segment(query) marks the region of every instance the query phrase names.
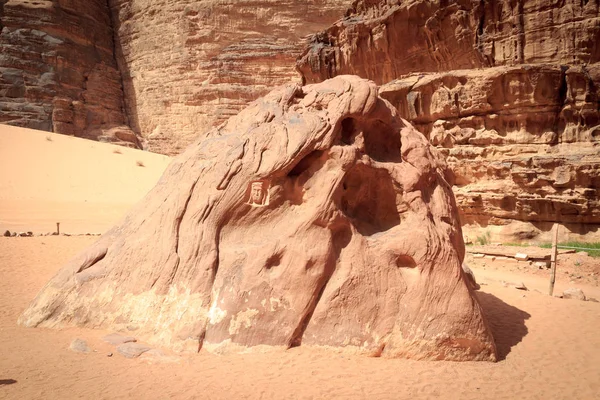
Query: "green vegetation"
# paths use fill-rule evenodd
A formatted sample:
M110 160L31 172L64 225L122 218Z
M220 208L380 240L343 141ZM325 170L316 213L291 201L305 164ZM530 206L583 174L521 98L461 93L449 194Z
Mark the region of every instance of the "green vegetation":
M600 258L600 242L586 242L569 241L565 242L560 242L558 246L561 250L561 246L565 246L569 248L573 247L582 248L582 250L572 249L578 251L583 251L587 252L589 256L596 258ZM542 248L550 248L552 247L551 243L540 243L536 244L522 243L508 242L501 245L506 246L523 247L536 246ZM595 249L593 250L586 250L588 249Z
M600 242L585 242L570 241L566 242L560 242L558 245L559 249L561 249L561 246L572 247L583 248L583 250L579 250L587 252L589 256L596 258L600 258ZM550 248L552 247L551 243L543 243L538 246L544 248ZM595 249L593 250L585 250L587 249Z
M487 231L481 235L477 236L476 240L479 245L486 245L490 244L490 241L491 235L489 231Z

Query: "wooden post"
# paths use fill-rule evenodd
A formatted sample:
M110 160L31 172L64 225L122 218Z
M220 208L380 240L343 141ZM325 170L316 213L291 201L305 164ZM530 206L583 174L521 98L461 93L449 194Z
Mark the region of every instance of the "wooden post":
M56 224L57 229L56 230L56 234L59 235L60 235L60 224L58 221Z
M556 222L553 227L553 237L551 255L551 275L549 289L549 295L552 296L553 294L554 287L556 274L557 254L558 230L559 225Z

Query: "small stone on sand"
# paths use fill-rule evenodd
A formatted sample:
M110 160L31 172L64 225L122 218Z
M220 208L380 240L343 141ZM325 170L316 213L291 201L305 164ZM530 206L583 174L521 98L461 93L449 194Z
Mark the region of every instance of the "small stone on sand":
M136 358L148 351L152 349L142 344L129 342L122 344L117 347L117 351L127 358Z
M586 297L584 293L581 289L573 288L571 288L564 291L562 297L565 299L573 299L585 301Z
M110 344L115 345L120 345L126 343L133 342L137 342L136 338L129 336L124 336L114 333L103 337L102 340Z
M80 339L76 339L71 342L69 349L72 351L82 353L89 353L92 351L91 349L84 340Z

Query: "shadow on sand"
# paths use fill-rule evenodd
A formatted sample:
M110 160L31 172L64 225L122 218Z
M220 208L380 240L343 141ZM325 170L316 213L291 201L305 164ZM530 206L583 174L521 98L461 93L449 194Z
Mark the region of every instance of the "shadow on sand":
M4 385L8 385L12 384L17 383L17 381L13 379L0 379L0 386Z
M478 291L477 295L485 316L489 324L497 347L498 357L498 361L505 360L507 355L509 354L513 346L519 343L527 335L528 330L524 322L532 316L526 312L508 304L491 294Z

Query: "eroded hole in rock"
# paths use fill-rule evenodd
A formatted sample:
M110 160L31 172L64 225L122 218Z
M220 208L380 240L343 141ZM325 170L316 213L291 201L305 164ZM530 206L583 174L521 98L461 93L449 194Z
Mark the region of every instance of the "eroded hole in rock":
M341 140L343 144L349 145L354 143L355 131L355 123L353 118L347 118L342 121L341 126L342 124Z
M411 269L416 267L416 263L413 258L407 255L401 255L397 257L396 262L397 267L402 268L407 268Z
M269 270L280 265L282 257L281 254L277 253L272 255L266 260L265 265L265 269Z
M401 162L401 140L399 132L383 122L378 120L366 122L356 120L352 118L345 118L341 124L341 143L347 145L356 145L363 147L364 152L371 158L376 161L385 162Z
M367 128L369 129L365 129L364 138L365 152L374 160L382 162L401 162L401 142L400 133L396 131L388 125L380 121L376 121Z
M306 94L302 89L299 89L295 91L291 99L291 104L298 104L305 98Z
M342 184L342 193L340 203L340 207L343 213L350 218L353 224L362 235L370 235L390 229L400 223L400 216L396 204L397 198L392 179L386 170L376 169L358 164L347 173Z
M315 150L300 160L293 168L288 174L288 177L296 177L302 175L304 172L309 170L312 165L319 163L319 160L323 154L323 151Z

